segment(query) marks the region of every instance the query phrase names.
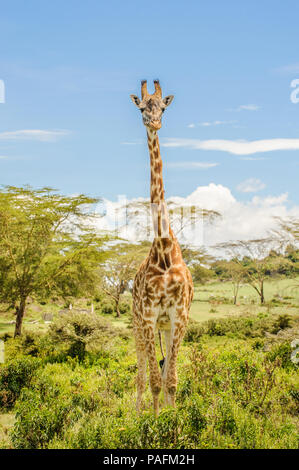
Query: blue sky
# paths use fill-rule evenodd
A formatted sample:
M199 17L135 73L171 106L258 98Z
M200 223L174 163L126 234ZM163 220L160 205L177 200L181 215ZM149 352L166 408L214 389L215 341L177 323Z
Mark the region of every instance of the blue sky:
M291 81L299 77L298 45L299 41L298 17L299 6L297 1L225 1L171 0L144 2L136 1L62 0L49 2L12 0L0 3L0 78L5 84L5 103L0 104L0 183L15 185L52 186L68 194L83 193L116 200L118 194L126 194L128 198L149 196L149 160L144 129L140 115L128 97L131 93L140 94L140 79L147 77L151 91L153 78L160 78L164 95L175 94L175 99L164 115L163 126L159 134L163 158L166 194L185 197L198 187L213 183L227 187L237 199L244 202L254 196L265 197L288 193L288 204L298 204L299 105L291 102ZM246 141L240 147L238 140Z

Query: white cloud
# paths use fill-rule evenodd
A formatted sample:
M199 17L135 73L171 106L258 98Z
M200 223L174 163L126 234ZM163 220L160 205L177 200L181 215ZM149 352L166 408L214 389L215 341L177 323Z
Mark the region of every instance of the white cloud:
M238 185L236 189L241 192L247 193L252 192L257 192L263 190L266 186L261 180L254 178L250 178L244 181L239 184Z
M165 165L169 168L173 168L192 169L206 169L214 167L219 165L219 163L213 162L186 162L182 161L184 162L170 162Z
M299 73L299 63L293 63L295 64L291 64L284 66L283 66L278 69L276 69L280 72L293 74L294 73Z
M141 141L125 141L121 142L121 145L136 145L141 144Z
M266 160L266 158L264 157L241 157L238 159L245 161L255 161Z
M291 139L277 138L265 140L248 141L244 140L239 140L235 141L231 140L202 140L196 139L174 138L169 138L160 145L167 147L181 147L194 149L223 151L237 155L248 155L261 152L267 152L279 150L299 150L299 139Z
M199 126L208 127L213 126L226 125L235 124L239 121L234 120L226 121L214 120L216 121L211 121L203 122L199 123Z
M0 140L34 140L47 142L51 142L55 141L60 137L68 135L70 131L64 130L48 130L30 129L28 130L9 131L0 133Z
M259 106L255 104L244 104L246 105L241 105L236 108L231 108L227 110L230 111L234 111L239 112L243 110L252 111L256 111L260 109L260 106Z
M213 121L209 121L201 122L197 124L192 123L187 126L187 127L191 128L195 128L196 126L207 127L223 125L230 125L235 124L239 121L233 120L227 121L215 120Z
M7 159L9 157L5 156L0 156L0 159Z
M229 188L211 183L207 186L201 186L185 198L181 197L172 197L168 199L184 207L198 206L208 210L220 211L221 216L212 223L199 224L194 228L189 226L181 232L177 229L177 235L180 242L195 246L203 245L207 248L219 243L236 240L256 239L266 237L270 230L277 228L277 217L286 218L291 216L299 219L299 206L288 207L288 197L286 193L276 196L268 196L264 198L255 196L248 202L239 202L232 194ZM136 203L136 208L139 203L146 201L143 197L129 201L104 201L105 215L97 220L98 229L115 230L116 214L121 218L118 223L118 228L124 224L126 214L125 203ZM145 218L135 216L133 211L133 217L126 229L120 229L119 235L133 241L142 239L136 226L144 226L151 221L150 215ZM102 212L103 206L98 209Z
M260 107L260 106L253 104L250 104L246 105L241 105L239 106L239 110L242 110L255 111L261 108Z

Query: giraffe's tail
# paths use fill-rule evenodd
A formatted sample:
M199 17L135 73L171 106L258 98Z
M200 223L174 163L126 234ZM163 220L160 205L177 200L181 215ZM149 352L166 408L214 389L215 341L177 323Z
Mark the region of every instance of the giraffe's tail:
M163 369L163 366L165 361L165 357L164 355L162 341L161 332L162 331L158 330L159 340L161 353L162 355L162 360L159 361L160 368Z

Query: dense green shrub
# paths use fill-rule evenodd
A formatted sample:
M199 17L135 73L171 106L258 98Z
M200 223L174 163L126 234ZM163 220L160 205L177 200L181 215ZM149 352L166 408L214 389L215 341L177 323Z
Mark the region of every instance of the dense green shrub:
M41 365L19 391L15 406L16 418L11 437L14 448L118 448L122 449L217 448L298 448L298 368L290 362L290 347L286 342L269 344L268 351L264 351L264 343L273 337L281 340L281 335L265 335L266 331L273 331L273 316L264 314L259 316L246 316L220 319L212 323L190 323L178 357L178 385L176 409L164 407L161 395L161 411L158 418L153 417L151 393L148 388L144 397L144 411L138 416L135 410L136 382L136 356L134 343L130 335L118 331L110 324L108 329L100 328L101 339L99 348L86 350L84 361L77 355L70 357L66 352L64 356L44 355L43 349L50 341L51 335L46 334L32 343L30 339L7 341L15 344L19 360L28 360L22 354L36 344ZM65 336L59 332L54 342L56 348L68 352L73 340L65 342ZM74 325L62 327L70 335L74 335ZM77 335L82 336L84 329L81 324ZM39 361L31 356L30 361Z
M205 328L199 323L191 321L190 321L185 334L184 340L187 342L199 342L200 339L205 332Z
M267 356L269 357L270 361L274 361L279 358L281 362L281 366L287 368L287 367L296 368L296 366L292 363L291 358L292 348L289 342L281 342L283 343L274 344L271 349L268 353Z
M121 314L128 314L130 312L131 308L130 304L129 303L124 301L119 304L119 310Z
M33 375L40 364L40 360L28 357L23 357L11 361L7 364L0 366L0 407L11 408L20 394L23 387L30 385Z
M16 448L45 448L51 440L62 435L64 431L78 421L85 414L91 413L98 409L101 403L101 397L98 391L99 379L95 371L91 372L83 368L79 368L79 362L71 358L67 364L48 364L38 372L30 388L24 388L16 405L16 422L12 434L12 442Z
M258 338L264 337L266 332L270 332L276 334L279 330L287 328L291 325L292 321L288 315L279 315L273 322L273 317L266 314L261 314L257 316L245 316L247 315L236 317L212 319L202 323L191 322L188 327L185 336L185 342L194 342L199 341L204 334L211 336L228 336L245 339L246 338Z
M65 397L60 398L58 389L53 386L51 397L40 394L33 390L26 389L23 393L21 399L18 404L16 410L16 422L12 434L12 441L16 449L29 449L44 448L49 441L62 432L63 426L67 424L65 421L71 408L70 400Z
M68 348L68 354L72 357L77 357L81 360L84 360L87 347L102 346L107 342L109 338L115 334L110 325L102 318L94 314L89 314L78 312L71 312L71 311L56 319L50 326L49 335L52 340L57 343L64 343Z
M98 307L102 314L107 314L107 315L115 313L115 308L114 304L110 301L108 301L106 300L101 303L99 307Z
M289 315L285 314L283 315L279 315L277 319L275 320L273 324L273 328L272 332L275 333L276 333L280 330L282 330L291 326L291 319Z

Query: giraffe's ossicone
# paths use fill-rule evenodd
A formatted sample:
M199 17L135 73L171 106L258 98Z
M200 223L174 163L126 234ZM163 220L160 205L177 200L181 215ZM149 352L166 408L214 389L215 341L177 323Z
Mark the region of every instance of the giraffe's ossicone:
M162 386L164 394L165 403L174 406L177 383L177 373L176 364L179 347L184 335L188 320L190 307L193 296L193 284L191 274L184 261L179 244L170 227L168 213L164 195L164 188L162 174L162 163L157 132L161 127L162 116L165 109L173 101L173 96L168 96L163 99L159 80L154 80L155 91L153 95L148 94L146 81L142 81L141 88L141 101L136 95L131 95L132 100L142 114L143 122L147 130L148 145L150 156L151 178L151 208L154 230L154 239L148 256L141 265L135 277L133 288L133 329L135 337L138 367L137 384L137 410L141 410L142 398L146 385L146 379L147 361L149 365L151 389L155 414L159 414L159 396ZM161 373L156 357L155 337L157 330L163 331L166 345L166 356Z

